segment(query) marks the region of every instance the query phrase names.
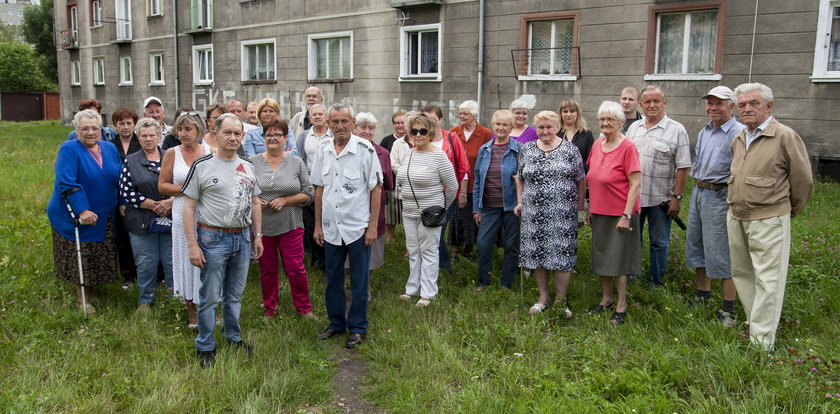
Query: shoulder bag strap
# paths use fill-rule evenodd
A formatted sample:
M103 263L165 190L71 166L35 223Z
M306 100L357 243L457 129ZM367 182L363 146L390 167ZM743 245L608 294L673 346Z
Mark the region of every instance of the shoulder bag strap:
M413 189L413 185L411 184L410 175L409 177L410 165L413 154L413 149L410 154L410 156L406 171L407 180L409 184L413 196L417 205L418 209L420 209L420 206L418 201L417 200L416 195Z

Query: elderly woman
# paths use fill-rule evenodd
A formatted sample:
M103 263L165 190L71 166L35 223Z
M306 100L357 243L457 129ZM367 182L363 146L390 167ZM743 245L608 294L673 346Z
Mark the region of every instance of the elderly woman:
M271 98L265 98L258 102L258 115L261 125L247 132L243 142L244 155L247 157L262 153L266 150L264 138L263 137L265 125L272 124L279 119L280 113L280 108L278 102ZM290 151L295 155L299 156L296 144L296 139L287 139L286 144L285 151ZM294 137L290 128L287 132L290 136Z
M284 120L276 120L263 126L266 151L248 158L254 166L257 184L262 191L258 198L262 207L262 224L264 253L259 259L263 304L264 319L274 318L277 312L279 289L278 282L279 258L281 255L285 274L289 283L293 303L298 314L308 318L313 318L309 289L308 278L304 264L303 235L303 206L311 204L314 199L314 188L310 182L306 166L302 159L285 151L289 128Z
M116 147L120 156L121 164L127 156L141 150L141 145L135 133L135 125L138 119L138 115L130 108L124 107L116 110L112 115L112 122L118 134L107 141ZM118 252L118 261L123 280L123 289L128 289L132 282L137 279L136 268L129 236L122 215L117 214L115 218L116 239Z
M489 273L492 268L493 252L497 238L503 237L504 257L501 284L503 288L511 289L519 258L520 228L519 218L512 212L519 202L514 177L517 173L517 162L522 146L518 141L511 139L510 133L515 123L514 114L506 110L501 110L494 113L491 122L495 138L480 148L475 167L473 214L478 230L477 242L478 252L478 280L476 290L483 291L490 283Z
M533 314L543 312L549 304L548 271L554 271L555 301L567 319L573 317L566 298L572 271L577 264L577 231L582 221L577 220L584 209L585 177L582 159L575 146L557 136L560 123L558 115L551 111L542 111L535 116L534 121L539 139L524 145L520 157L517 175L517 192L520 202L513 211L522 216L520 258L519 265L534 272L540 298L528 311Z
M572 143L577 147L583 160L588 160L590 151L594 142L592 131L587 129L585 121L581 115L581 108L575 99L567 98L562 100L559 107L559 111L562 123L558 136L563 139ZM589 168L585 165L585 172Z
M387 207L385 211L386 241L393 240L394 232L396 225L402 224L401 218L402 214L401 201L398 196L397 189L393 189L387 192ZM393 133L382 138L380 142L381 146L391 155L394 147L394 143L399 139L403 139L405 143L406 132L405 121L405 112L399 111L393 114L391 118L393 129ZM391 179L395 181L395 169Z
M157 286L158 265L161 264L164 271L165 279L168 288L172 288L172 221L170 216L173 199L159 193L158 186L163 152L158 145L161 135L160 123L151 118L141 118L136 126L136 131L142 150L129 155L125 160L120 178L120 192L127 205L121 209L126 229L129 233L134 260L137 266L137 279L139 291L139 303L138 310L147 310L154 302L154 292Z
M627 274L641 274L641 241L639 223L640 204L639 197L641 180L639 157L635 145L620 132L625 116L621 106L616 102L604 101L599 108L597 118L603 136L594 143L588 160L589 168L587 179L589 184L590 206L587 221L592 228L592 272L600 277L602 292L602 300L589 311L592 315L616 307L611 320L612 324L622 324L625 320L627 305L626 296ZM612 285L614 279L619 299L614 303Z
M477 123L477 117L479 113L478 102L471 100L467 100L460 105L458 113L460 124L450 130L457 135L464 149L469 166L469 177L466 188L467 203L463 206L459 205L454 211L450 222L449 233L450 257L456 257L461 247L465 256L471 255L473 246L476 240L476 224L473 219L472 213L473 197L473 173L479 150L482 146L493 138L493 133L485 127Z
M215 119L227 112L224 106L220 104L214 104L207 107L206 111L207 131L203 137L203 141L212 147L217 148L218 146L215 130Z
M83 110L76 113L73 119L77 140L64 142L59 148L55 164L55 179L53 193L47 207L47 213L52 229L54 265L57 277L75 285L80 307L84 303L83 299L94 299L93 286L118 281L116 257L116 246L112 229L115 208L118 203L118 183L121 166L118 152L114 146L106 142L101 142L101 119L98 113L92 110ZM84 284L80 279L74 223L67 209L68 202L78 221ZM84 311L89 314L95 313L93 306L88 303Z
M359 112L355 118L355 125L354 134L367 140L373 145L380 163L382 170L383 177L382 192L377 229L377 240L371 245L370 262L370 271L377 269L384 264L385 226L385 207L387 191L393 190L394 186L393 175L390 163L390 153L381 146L373 141L376 127L378 122L372 113L366 112ZM349 258L345 266L349 269Z
M533 141L538 139L536 131L534 128L528 125L529 115L529 111L535 104L535 99L534 95L526 94L510 103L510 110L514 116L514 125L510 133L510 137L523 144Z
M410 135L414 142L414 147L404 155L402 166L397 173L397 180L402 190L404 227L409 258L410 273L405 291L399 298L408 301L419 294L420 298L416 303L416 307L424 307L429 305L438 292L437 282L439 257L438 250L440 232L438 228L424 226L421 217L422 210L432 206L444 207L454 201L458 186L456 177L451 163L446 154L431 142L438 132L437 120L423 112L410 117L408 122Z
M189 251L184 230L184 225L196 226L196 223L183 223L183 216L184 200L180 191L195 160L211 153L211 147L205 143L201 143L200 138L204 136L206 124L200 115L194 112L189 112L180 114L176 120L174 126L181 144L167 150L164 155L158 185L159 193L175 198L172 204L172 257L174 294L184 301L188 314L188 328L197 328L197 319L196 306L199 298L200 278L200 269L192 265L189 259Z

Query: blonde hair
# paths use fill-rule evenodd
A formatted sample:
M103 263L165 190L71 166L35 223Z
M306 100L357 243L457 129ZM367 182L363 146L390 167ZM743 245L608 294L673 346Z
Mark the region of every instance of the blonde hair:
M494 112L491 118L491 123L495 123L498 120L504 119L508 121L512 127L515 122L515 118L513 113L508 110L499 110Z
M545 110L540 112L534 116L534 125L539 121L544 120L548 120L553 122L560 127L560 116L554 111Z
M567 98L562 100L559 106L558 112L561 116L562 120L562 113L563 109L571 110L573 112L577 113L577 118L575 123L575 127L577 130L584 131L587 129L586 122L583 117L581 108L577 101L571 98ZM560 127L562 130L563 126L561 122Z

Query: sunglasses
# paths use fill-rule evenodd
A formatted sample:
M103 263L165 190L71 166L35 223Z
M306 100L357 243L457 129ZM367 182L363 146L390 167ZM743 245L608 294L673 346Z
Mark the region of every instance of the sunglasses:
M413 128L409 131L412 136L418 135L422 135L424 136L428 134L429 132L429 130L425 128L417 129Z

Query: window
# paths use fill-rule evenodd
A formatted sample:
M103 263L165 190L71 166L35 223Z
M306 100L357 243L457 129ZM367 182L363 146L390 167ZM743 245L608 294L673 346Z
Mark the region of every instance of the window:
M430 80L437 81L441 80L441 51L439 46L441 38L441 24L428 24L430 25L407 26L401 28L401 36L400 51L401 55L400 74L401 80Z
M132 63L130 56L120 56L120 86L129 86L133 85Z
M146 6L147 16L158 16L162 15L162 9L161 0L146 0Z
M262 81L269 80L276 81L275 44L275 39L262 39L258 40L246 41L241 43L241 81Z
M104 24L102 23L101 6L101 2L98 0L92 0L90 3L90 8L91 24L90 22L92 28L100 27Z
M514 64L518 80L577 80L580 75L579 64L578 32L579 26L579 12L552 12L526 15L520 16L520 49L513 51Z
M131 23L130 0L116 0L116 17L117 39L118 41L127 40L131 40L132 36L131 29Z
M329 33L309 36L308 59L309 57L308 74L308 80L347 79L352 79L353 75L352 70L353 61L352 44L352 32L343 32L339 33Z
M80 61L75 60L71 62L71 73L70 82L71 86L81 86L80 77Z
M96 57L92 59L93 68L93 79L94 85L105 85L105 66L103 57Z
M836 0L820 0L819 20L817 25L813 72L811 79L815 82L840 82L840 1Z
M191 28L194 30L203 30L212 28L212 24L213 16L212 12L213 6L212 0L191 0L191 8L190 12L191 20Z
M690 3L686 5L652 6L649 24L648 55L646 64L647 70L646 80L720 80L723 27L723 17L721 1L714 2Z
M197 85L208 85L213 83L213 45L201 45L193 47L193 83Z
M165 85L164 75L163 52L151 52L150 55L150 86L156 86Z
M69 10L69 20L70 38L68 43L72 45L78 45L79 40L78 33L78 10L76 6L72 6Z

